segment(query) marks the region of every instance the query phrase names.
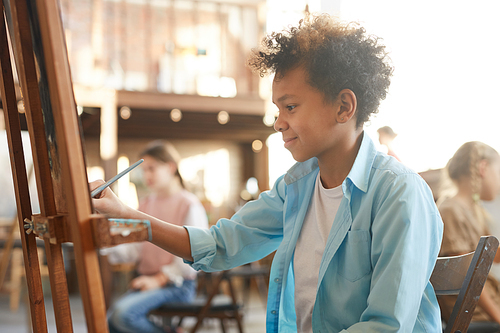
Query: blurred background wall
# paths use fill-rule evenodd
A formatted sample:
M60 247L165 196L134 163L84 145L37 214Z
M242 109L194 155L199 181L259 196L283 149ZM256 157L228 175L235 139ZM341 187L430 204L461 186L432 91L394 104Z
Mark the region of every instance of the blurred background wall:
M61 11L84 141L90 180L98 178L108 179L138 158L137 154L147 142L156 139L169 139L179 150L183 159L180 171L187 180L188 188L197 194L211 212L212 222L219 217L229 215L242 203L266 189L294 163L272 126L277 111L270 101L271 78L261 78L249 72L245 63L251 49L256 47L266 33L297 23L305 12L329 12L345 20L360 22L369 32L381 37L391 56L395 69L389 95L381 104L380 111L364 128L377 144L377 128L390 125L398 135L395 141L395 149L403 162L419 173L441 169L457 148L466 141L480 140L500 150L500 142L497 133L500 120L496 98L500 85L500 49L496 44L500 29L496 14L500 9L500 3L494 0L456 1L452 0L408 2L393 0L267 0L61 0ZM139 169L114 187L123 199L134 206L144 190ZM252 185L250 194L246 186L249 178Z

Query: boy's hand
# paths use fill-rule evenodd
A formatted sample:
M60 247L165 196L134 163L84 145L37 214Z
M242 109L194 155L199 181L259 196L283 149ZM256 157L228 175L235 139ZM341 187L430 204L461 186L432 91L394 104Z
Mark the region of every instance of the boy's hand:
M128 208L125 204L124 205L109 187L102 191L99 195L92 199L92 203L97 212L104 215L108 217L119 218L128 218L127 210ZM90 192L101 185L104 184L104 180L97 180L89 183Z

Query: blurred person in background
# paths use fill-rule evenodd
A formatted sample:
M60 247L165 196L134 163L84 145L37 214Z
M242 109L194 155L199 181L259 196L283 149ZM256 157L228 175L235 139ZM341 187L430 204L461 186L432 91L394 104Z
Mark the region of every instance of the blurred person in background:
M490 216L490 219L488 219L488 226L491 233L493 235L500 239L500 193L498 193L495 199L491 201L482 201L482 205ZM500 263L493 263L490 272L499 282L500 280Z
M111 333L156 332L165 332L148 319L148 312L166 303L175 302L188 302L193 300L196 294L196 271L177 257L149 242L142 242L138 248L137 257L137 272L139 276L133 279L130 284L130 291L117 300L108 311L109 328ZM180 226L192 226L207 229L208 225L207 215L202 205L196 196L184 189L183 182L178 170L179 157L177 151L169 142L161 141L155 141L150 143L139 156L145 160L142 165L144 180L151 193L141 201L139 207L140 211ZM176 332L173 326L170 331Z
M491 147L481 142L467 142L461 146L447 164L443 177L445 185L448 178L455 187L456 193L442 197L438 201L438 207L444 223L444 232L440 255L445 256L461 255L475 251L477 245L481 236L491 234L488 225L489 216L481 205L481 200L488 201L493 201L500 191L500 155ZM490 273L485 285L472 319L468 332L472 333L479 332L483 333L500 332L500 284ZM446 321L451 314L457 296L441 296L440 303L443 317ZM500 262L500 251L498 251L494 260L496 263Z
M395 152L393 146L393 142L396 137L397 137L397 133L394 132L392 128L388 126L383 126L385 127L382 127L377 130L379 137L379 143L387 148L387 152L386 150L387 155L392 156L398 160L399 161L401 161L397 154Z

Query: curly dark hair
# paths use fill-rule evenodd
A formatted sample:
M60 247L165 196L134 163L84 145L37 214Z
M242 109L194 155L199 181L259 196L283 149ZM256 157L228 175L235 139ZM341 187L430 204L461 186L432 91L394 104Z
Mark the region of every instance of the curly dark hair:
M298 66L305 66L309 77L308 83L323 93L326 102L333 102L342 89L351 89L357 97L357 111L356 126L360 126L369 120L370 115L378 112L378 108L381 100L385 99L393 69L384 46L379 44L379 37L367 35L365 30L356 23L343 23L335 20L327 14L320 15L308 15L300 21L298 27L293 27L278 33L272 33L263 39L261 48L253 50L248 62L249 67L263 77L268 74L274 73L281 77L289 70Z

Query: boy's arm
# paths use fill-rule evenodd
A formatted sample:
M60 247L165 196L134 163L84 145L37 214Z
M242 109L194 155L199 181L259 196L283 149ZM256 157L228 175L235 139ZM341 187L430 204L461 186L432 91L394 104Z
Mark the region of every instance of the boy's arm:
M277 249L283 238L283 213L285 205L284 200L285 184L281 176L272 189L260 194L258 199L247 203L229 219L224 218L219 220L216 225L212 226L209 230L185 226L188 231L192 244L191 252L193 259L190 263L195 270L216 271L228 269L261 259Z
M99 196L91 200L95 209L100 213L109 217L117 218L149 220L151 225L152 235L152 243L166 250L171 253L189 261L193 259L191 255L191 248L188 234L185 228L161 220L147 214L134 209L122 203L108 186ZM100 180L89 183L91 190L101 185L105 181Z
M109 217L133 219L146 219L150 221L152 232L152 243L181 258L192 264L193 268L208 271L214 271L227 269L260 259L275 250L281 241L283 233L284 182L280 176L272 190L262 193L257 200L248 203L230 219L222 219L214 226L209 229L174 225L131 208L122 203L108 187L104 190L99 198L93 199L93 204L97 211ZM97 181L90 184L91 189L99 186L104 181Z

